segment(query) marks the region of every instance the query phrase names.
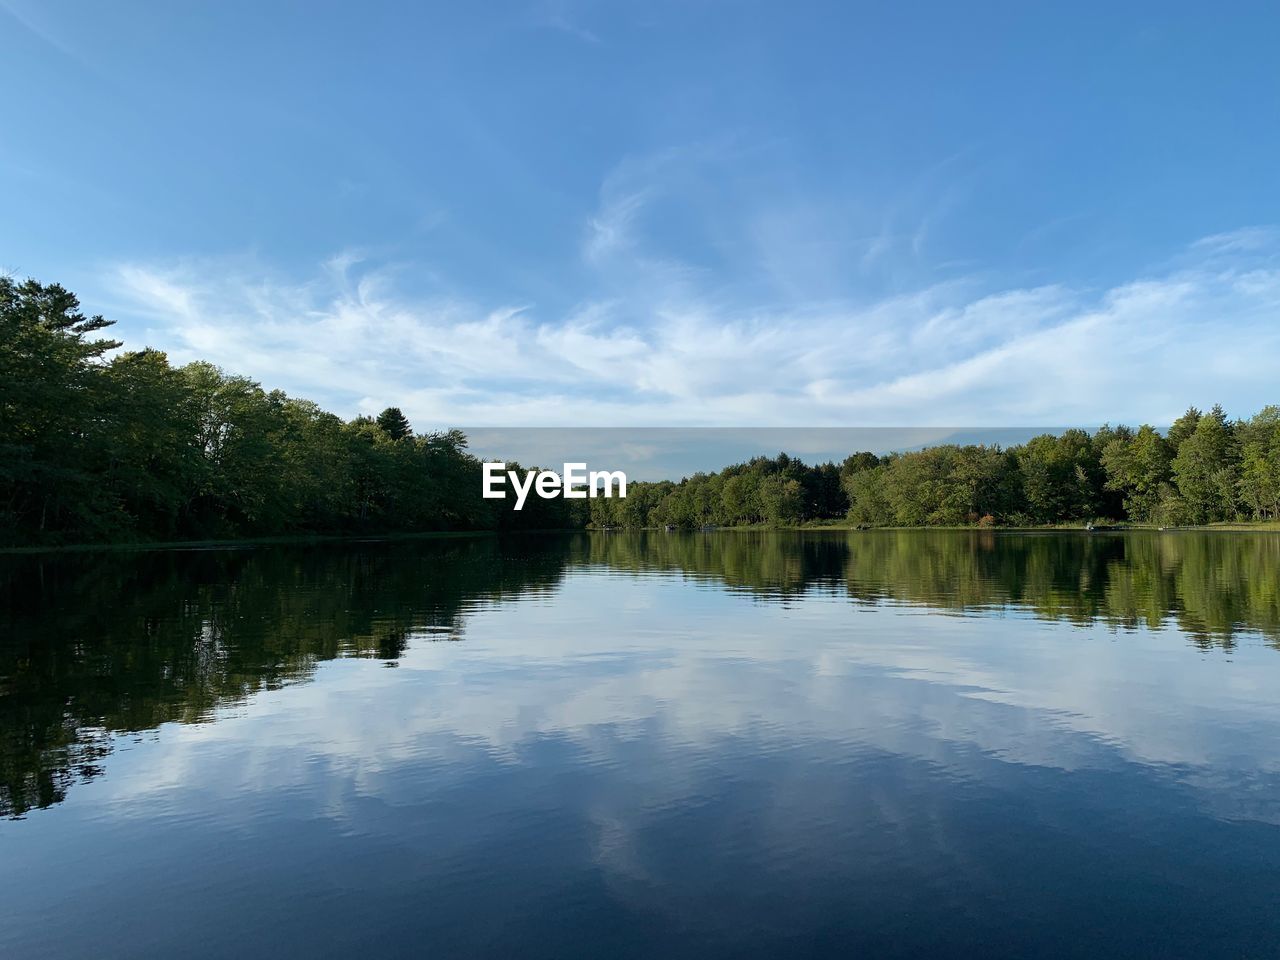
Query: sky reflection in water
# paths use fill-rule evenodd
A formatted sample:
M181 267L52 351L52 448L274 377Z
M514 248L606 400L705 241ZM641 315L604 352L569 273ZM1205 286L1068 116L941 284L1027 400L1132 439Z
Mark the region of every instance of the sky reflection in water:
M971 534L725 534L480 540L12 561L3 571L9 601L0 669L7 819L0 823L0 952L13 956L337 956L358 949L403 956L798 956L866 950L874 955L1219 956L1274 954L1279 944L1280 769L1277 537L983 537Z

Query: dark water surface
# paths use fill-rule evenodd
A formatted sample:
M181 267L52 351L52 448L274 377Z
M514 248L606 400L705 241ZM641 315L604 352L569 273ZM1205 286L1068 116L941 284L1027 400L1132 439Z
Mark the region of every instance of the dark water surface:
M998 535L966 532L604 534L0 559L0 957L792 957L1268 957L1280 955L1280 536L1263 534Z

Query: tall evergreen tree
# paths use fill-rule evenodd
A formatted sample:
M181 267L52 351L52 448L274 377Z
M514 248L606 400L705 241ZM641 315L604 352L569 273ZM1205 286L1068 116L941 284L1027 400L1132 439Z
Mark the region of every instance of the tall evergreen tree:
M412 432L410 423L398 407L388 407L381 412L376 419L377 424L392 440L397 441L411 436Z

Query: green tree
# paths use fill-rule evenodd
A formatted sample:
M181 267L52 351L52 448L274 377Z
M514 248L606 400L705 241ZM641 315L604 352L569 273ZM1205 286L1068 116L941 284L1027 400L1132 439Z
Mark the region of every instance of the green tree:
M794 523L800 519L804 504L803 489L798 481L775 474L764 479L760 486L759 496L765 521L774 526Z
M112 498L92 472L104 442L100 372L106 354L120 345L118 341L93 336L111 325L100 316L85 317L75 296L57 284L44 286L32 280L20 284L0 275L0 521L9 531L8 537L22 540L54 538L67 529L81 528L101 536L117 530L122 518Z
M173 538L180 535L183 512L201 477L200 452L195 441L198 433L198 412L183 372L171 366L163 352L145 350L117 355L102 371L105 434L98 464L104 482L127 519L128 528L143 537Z
M377 424L391 439L396 441L410 437L412 433L410 423L398 407L388 407L381 412L376 419Z
M1107 489L1121 494L1124 513L1131 519L1147 522L1157 519L1161 505L1169 496L1172 477L1170 445L1151 425L1144 425L1134 434L1114 436L1104 447L1101 458L1105 473Z
M1229 519L1236 515L1240 475L1240 458L1233 425L1229 423L1220 406L1215 406L1210 412L1200 417L1193 431L1180 444L1172 463L1172 471L1177 488L1193 522L1202 523Z
M197 362L182 368L195 407L197 427L196 442L201 461L199 479L187 513L194 532L204 536L243 535L249 533L275 533L291 528L293 518L287 511L288 497L284 495L285 465L279 438L288 426L283 410L287 399L282 393L266 394L259 384L243 376L227 375L209 363Z
M885 462L870 468L846 474L842 483L850 503L848 519L854 523L876 525L893 524L895 519L888 495L891 458L886 458Z
M1058 436L1047 434L1035 437L1020 449L1018 459L1024 478L1024 492L1033 520L1042 523L1053 523L1093 517L1097 514L1102 483L1102 470L1089 435L1084 430L1071 429Z
M1203 414L1196 407L1192 406L1172 424L1166 435L1172 457L1176 455L1183 441L1193 434Z
M1280 405L1265 408L1239 428L1240 450L1241 455L1239 485L1240 498L1256 519L1280 518Z

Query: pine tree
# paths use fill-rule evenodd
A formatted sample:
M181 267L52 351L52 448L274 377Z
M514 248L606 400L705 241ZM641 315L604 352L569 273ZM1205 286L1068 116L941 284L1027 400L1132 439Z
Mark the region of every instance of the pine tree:
M398 407L388 407L380 413L376 419L378 426L393 440L400 440L413 435L410 423Z

